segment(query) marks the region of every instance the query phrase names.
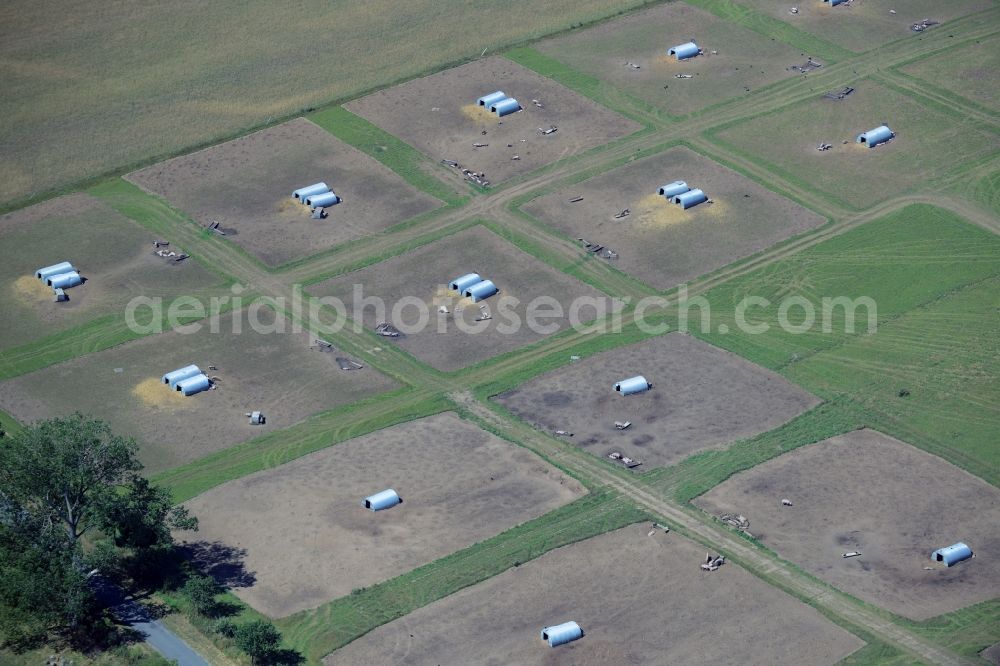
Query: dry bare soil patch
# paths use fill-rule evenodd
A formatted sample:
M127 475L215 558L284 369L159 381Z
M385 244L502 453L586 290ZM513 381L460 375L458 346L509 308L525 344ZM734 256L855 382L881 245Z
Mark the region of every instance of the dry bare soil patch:
M311 414L392 389L394 382L370 368L352 372L340 371L333 354L308 349L309 338L304 334L261 334L250 329L249 310L242 313L222 315L217 333L212 333L207 322L197 333L166 332L37 371L0 384L0 407L23 423L79 411L107 420L118 433L135 437L140 445L140 458L150 472L173 467L247 439L300 421ZM193 363L219 379L219 389L185 397L159 382L164 373ZM266 426L251 426L245 412L263 410L267 419ZM266 325L279 322L271 310L263 308L258 319ZM235 333L231 324L235 315L243 332Z
M155 235L86 194L71 194L0 216L0 348L20 345L83 323L99 316L122 311L129 300L135 296L162 297L195 292L219 283L219 279L192 259L177 263L154 255L151 243ZM69 260L80 270L87 283L68 290L69 302L53 302L53 291L33 276L36 269ZM166 249L182 252L183 248L172 246Z
M788 68L794 64L803 64L810 55L784 43L774 41L753 31L717 17L706 11L677 2L671 2L582 31L578 31L536 44L534 48L602 81L643 99L673 115L684 115L738 96L799 73ZM693 40L704 50L703 55L682 62L667 54L669 48ZM690 79L677 79L676 74L692 75Z
M757 184L745 177L683 147L677 147L536 199L525 206L525 211L573 238L606 245L620 253L613 265L656 288L667 289L760 251L780 241L821 225L823 218ZM691 187L703 189L713 202L685 210L657 195L659 186L682 179ZM632 212L627 218L614 219L615 215L627 208ZM569 202L581 195L584 201Z
M489 57L423 78L417 79L350 102L345 107L414 146L432 158L453 160L474 171L485 173L488 180L495 184L635 132L640 126L555 82L501 57ZM500 119L475 104L478 97L501 90L518 100L524 110ZM553 125L558 127L557 132L542 137L538 130ZM544 108L536 107L531 100L538 100ZM475 143L489 144L475 149Z
M919 621L1000 595L1000 561L994 555L1000 548L1000 490L940 459L876 431L862 429L793 451L733 477L694 502L709 513L740 512L750 519L750 531L781 556L835 586L866 601ZM932 550L962 541L981 555L946 569L930 560ZM862 556L844 559L843 552L860 551ZM791 508L780 504L783 497L793 501Z
M160 195L204 225L218 220L228 238L272 267L360 237L374 234L441 205L437 200L415 189L386 167L307 120L300 118L217 146L162 162L128 175L128 179L152 193ZM344 201L327 209L329 216L326 220L311 220L308 208L291 199L292 190L325 181Z
M770 586L731 563L710 574L697 568L706 551L677 534L657 531L650 536L648 523L634 525L551 551L540 558L440 600L381 627L328 656L324 664L399 663L430 664L472 663L487 664L796 664L832 664L858 649L864 643L804 604ZM539 638L541 628L571 620L578 622L586 633L581 640L552 649Z
M388 321L408 333L402 338L385 340L385 344L397 344L420 359L444 371L456 370L538 340L569 325L570 305L579 297L600 299L599 304L612 310L608 297L547 265L509 243L484 227L474 227L374 265L321 283L308 290L314 295L335 297L346 305L346 313L371 331L379 322ZM451 279L473 272L493 281L500 290L499 294L477 304L466 298L458 298L446 287ZM527 306L540 296L562 309L564 317L537 319L539 326L528 326ZM580 306L579 319L585 323L595 318L596 307ZM420 306L430 315L425 325L421 325ZM385 304L383 313L370 301L373 297ZM492 319L476 322L487 311ZM437 312L442 305L450 310L447 315Z
M676 463L690 454L770 430L819 403L815 397L772 372L685 334L673 333L640 343L597 354L536 378L496 399L504 406L538 428L551 432L558 429L575 433L570 441L601 458L616 450L645 463L638 470ZM625 396L614 391L615 382L640 374L655 386L647 392ZM617 430L615 421L633 423L627 430Z
M254 583L234 591L258 610L273 616L284 616L393 577L545 513L585 494L583 487L531 453L482 430L449 412L381 430L210 490L186 504L201 521L197 541L230 550L245 551L245 567ZM392 486L404 502L388 510L372 512L360 505L364 497Z

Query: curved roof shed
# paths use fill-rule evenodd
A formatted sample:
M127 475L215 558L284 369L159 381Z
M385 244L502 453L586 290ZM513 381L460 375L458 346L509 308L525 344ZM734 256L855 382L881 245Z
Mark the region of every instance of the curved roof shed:
M73 287L82 284L82 279L78 272L73 271L73 272L64 273L50 276L46 280L46 284L51 287L64 289Z
M72 272L76 270L70 262L61 262L61 263L38 269L35 274L37 278L45 281L52 276Z
M679 194L689 191L690 189L686 182L678 180L671 183L661 186L658 191L658 194L665 197L669 200Z
M449 283L449 288L464 293L466 289L484 280L481 277L478 273L470 273L455 279Z
M189 365L165 374L162 378L162 383L167 384L172 388L179 382L197 375L201 374L200 368L196 365Z
M860 134L856 138L856 142L866 144L870 149L882 143L887 142L896 136L889 127L885 125L880 126Z
M960 562L973 557L973 552L969 546L964 543L960 542L934 551L931 555L931 559L937 562L943 562L949 567Z
M467 288L464 292L464 296L469 297L475 302L478 302L496 294L499 291L492 281L488 280L483 280Z
M836 6L846 1L847 0L823 0L823 2L831 5L832 6Z
M694 189L687 192L685 192L674 197L674 203L680 205L682 209L687 209L707 201L708 199L707 195L700 189Z
M309 196L307 200L307 205L314 208L320 208L332 206L337 204L341 201L340 197L331 191L323 193Z
M175 389L184 395L189 396L207 390L210 386L210 379L204 374L198 374L176 383Z
M367 497L362 500L362 506L373 511L378 511L390 508L403 502L396 491L392 489L387 489L383 491Z
M701 51L695 42L692 41L687 43L678 45L669 49L667 54L675 56L678 61L688 59L699 55Z
M584 636L582 628L574 621L570 621L562 624L546 627L541 630L541 639L547 642L551 648L574 641Z
M615 391L623 395L627 395L644 392L651 388L652 384L648 382L644 376L639 375L619 382L614 385Z
M486 95L485 95L477 99L477 105L489 108L495 103L507 98L508 96L502 91L497 91Z
M331 190L325 182L320 182L312 185L294 190L292 196L304 203L304 200L311 195L320 194Z
M490 110L496 113L499 118L521 110L521 106L516 99L508 97L491 105Z

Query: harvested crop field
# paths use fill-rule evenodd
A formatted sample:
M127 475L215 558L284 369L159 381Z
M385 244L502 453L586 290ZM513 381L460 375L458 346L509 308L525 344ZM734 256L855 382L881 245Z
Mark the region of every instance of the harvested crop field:
M0 336L0 348L12 347L79 325L100 316L123 311L129 300L136 296L159 297L203 293L221 281L192 258L178 262L155 255L151 242L155 235L86 194L72 194L47 201L0 217ZM65 261L72 263L86 280L85 284L66 290L70 301L57 303L53 299L53 290L33 276L37 269ZM182 248L172 246L162 249L183 252Z
M491 183L495 184L635 132L640 126L557 83L502 57L489 57L381 91L348 103L345 108L404 140L435 160L448 159L485 176ZM475 104L478 98L500 89L520 102L522 111L499 118ZM538 130L554 125L559 128L555 133L542 136ZM538 100L544 108L537 107L531 100ZM481 148L473 147L475 143L489 144Z
M581 31L575 32L538 43L534 48L578 70L640 98L674 115L684 115L750 92L799 73L788 69L792 64L803 64L809 56L786 44L773 41L756 32L719 18L709 12L676 2L671 2ZM693 39L705 54L683 61L668 55L668 49ZM675 77L679 74L691 75L691 79Z
M674 533L649 532L649 523L633 525L549 552L538 559L460 591L379 628L325 658L325 665L409 663L430 664L559 664L592 665L654 663L661 664L833 664L861 647L864 642L825 619L815 610L759 580L733 563L710 573L698 570L705 554L704 548ZM552 649L538 637L542 627L574 620L584 629L584 638Z
M246 552L244 566L253 583L237 587L233 591L255 608L271 616L285 616L401 574L557 508L585 494L583 486L528 451L484 431L450 412L401 424L342 443L291 462L217 487L186 503L200 521L198 542ZM361 505L362 498L390 487L396 490L404 503L372 513Z
M768 16L784 21L802 30L856 52L865 52L882 45L908 37L917 39L920 35L911 30L911 25L928 18L941 23L989 8L992 4L989 0L954 0L944 3L933 0L907 0L903 2L891 2L887 0L870 0L832 7L818 0L798 4L775 0L736 0L741 4L749 6ZM931 30L948 30L948 25L936 25ZM791 5L799 8L797 15L789 12ZM895 14L890 13L890 9L897 10Z
M994 556L1000 549L1000 490L934 456L873 430L859 430L793 451L735 476L694 502L708 513L738 512L750 519L750 531L779 555L845 592L911 619L922 620L996 597L1000 594L1000 559ZM963 541L981 555L948 568L929 559L932 550ZM861 557L842 558L843 552L861 551ZM781 506L784 498L791 499L793 506Z
M796 182L860 209L867 208L884 199L888 192L897 196L917 186L922 186L959 167L994 153L1000 145L998 135L926 107L898 91L866 79L853 84L857 89L841 101L826 99L819 92L814 99L725 128L715 136L727 145L791 181ZM856 135L885 123L897 134L895 140L872 149L856 142ZM821 141L833 147L826 151L816 150Z
M822 225L823 218L748 179L684 147L678 147L600 175L592 179L541 197L524 206L525 211L573 238L609 246L620 254L613 266L659 289L667 289L753 254L783 240ZM691 187L703 189L712 201L684 210L657 194L659 186L682 179ZM614 219L625 208L631 211L629 217ZM583 201L569 202L580 195Z
M308 290L316 296L333 296L346 304L346 313L371 331L379 323L387 321L406 333L402 338L385 338L385 344L397 344L423 361L445 371L456 370L535 341L568 326L572 302L583 297L594 299L611 310L610 299L594 289L550 267L483 227L477 226L452 235L402 255L321 283ZM474 271L499 287L499 294L477 304L466 298L457 298L447 285L451 280ZM529 327L526 315L528 305L540 297L562 309L564 317L538 319L538 325ZM595 318L596 308L581 307L578 318L584 323ZM368 303L375 296L385 304L384 313ZM426 325L421 325L421 308L427 317ZM448 315L437 311L442 305L448 309ZM475 322L489 312L491 319Z
M272 309L252 307L237 314L243 333L233 333L233 313L221 316L217 333L212 333L207 322L195 333L168 332L81 357L0 383L0 407L23 423L79 411L106 420L117 433L134 437L140 445L139 459L153 472L177 466L252 437L294 424L313 414L391 389L395 382L369 368L354 372L341 372L332 354L309 350L306 334L254 333L250 326L252 313L259 313L258 321L267 328L289 322L276 319ZM193 363L219 380L218 389L184 397L159 382L162 374ZM251 426L245 413L261 409L267 418L266 426Z
M418 191L386 167L307 120L300 118L217 146L162 162L128 175L128 180L165 199L204 226L218 220L227 238L272 267L365 236L375 234L440 205L435 198ZM327 209L329 216L323 220L311 220L309 208L291 198L293 190L325 181L343 201Z
M685 334L673 333L636 344L597 354L536 378L496 399L505 407L543 431L564 430L575 434L570 441L602 459L615 450L644 463L638 470L676 463L693 453L768 431L820 403L818 399L772 372ZM615 382L641 374L654 386L646 392L625 396L614 391ZM623 431L616 428L615 422L631 421L632 425Z

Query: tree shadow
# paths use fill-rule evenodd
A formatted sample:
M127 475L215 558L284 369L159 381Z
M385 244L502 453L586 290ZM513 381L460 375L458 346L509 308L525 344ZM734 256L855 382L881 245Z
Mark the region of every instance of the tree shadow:
M212 578L221 586L227 588L251 587L256 581L255 573L247 571L244 562L247 551L241 548L235 548L221 542L197 541L199 542L186 542L177 546L179 553L196 568Z
M271 653L266 659L266 663L273 666L295 666L305 662L305 658L296 650L285 648L281 648Z

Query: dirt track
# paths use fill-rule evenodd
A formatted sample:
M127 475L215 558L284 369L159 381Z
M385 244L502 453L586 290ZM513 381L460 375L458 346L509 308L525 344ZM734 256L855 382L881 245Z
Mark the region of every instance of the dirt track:
M327 666L342 664L566 664L604 666L614 664L832 664L861 647L862 641L824 619L818 612L769 586L732 564L708 574L697 567L705 558L705 549L675 534L656 533L648 537L649 523L642 523L552 551L538 559L438 601L354 641L323 660ZM570 645L550 648L538 638L541 627L570 620L580 623L586 636Z

